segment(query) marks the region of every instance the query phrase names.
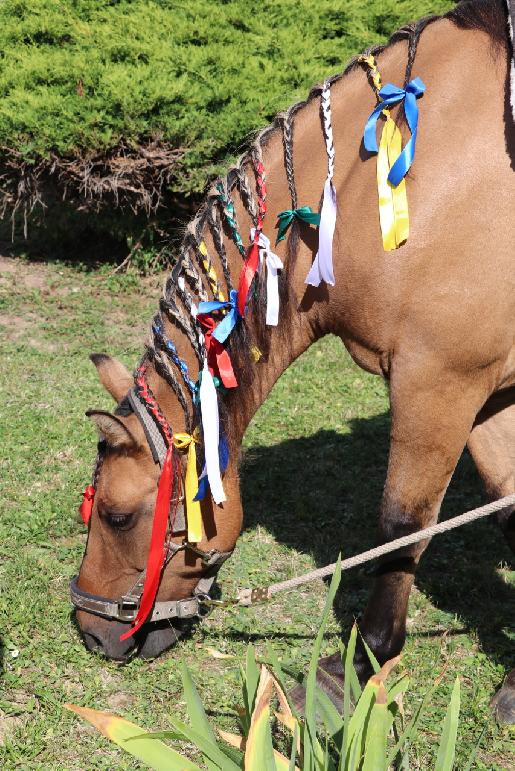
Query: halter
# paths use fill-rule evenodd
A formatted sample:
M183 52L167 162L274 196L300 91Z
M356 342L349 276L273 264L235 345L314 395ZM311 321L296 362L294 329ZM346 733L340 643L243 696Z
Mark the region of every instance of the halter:
M209 594L219 569L224 562L232 555L232 551L221 552L214 549L207 552L201 550L187 541L180 544L168 543L165 567L175 554L186 549L201 557L202 563L207 569L197 584L191 597L175 601L156 601L150 616L146 619L145 624L158 622L172 618L185 619L203 616L202 607L221 604L211 598ZM146 572L144 569L139 575L137 580L131 589L117 600L110 599L81 590L77 585L78 575L70 581L70 593L71 601L75 608L112 620L130 623L135 620L140 606Z
M164 544L165 554L156 592L159 586L164 569L175 555L181 551L188 550L200 558L205 570L197 584L191 597L173 601L155 601L144 623L154 623L170 619L186 619L202 616L202 608L218 603L210 598L209 594L220 566L231 556L233 550L222 552L215 549L204 551L186 539L180 544L173 543L171 536L186 530L184 510L184 496L171 496L168 520L168 533ZM136 384L144 382L144 388L134 386L120 403L117 413L126 416L134 413L140 421L154 460L163 468L172 432L144 378L144 369L140 368L136 376ZM75 608L112 620L131 623L136 621L141 604L147 572L146 568L140 572L134 585L123 595L115 600L81 590L77 584L78 575L70 582L70 598ZM92 485L87 486L84 497L86 508L80 507L84 520L90 517L97 479L103 459L103 452L100 448L95 467Z

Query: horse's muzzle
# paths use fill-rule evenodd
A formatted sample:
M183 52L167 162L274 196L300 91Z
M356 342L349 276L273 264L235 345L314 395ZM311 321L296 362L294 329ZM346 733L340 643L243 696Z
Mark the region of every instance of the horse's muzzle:
M148 659L156 657L174 645L181 636L186 632L190 625L186 625L179 621L173 624L169 622L155 623L144 626L132 637L120 642L120 636L129 630L129 625L113 620L103 619L83 611L78 611L77 618L86 648L90 651L95 652L115 661L126 662L132 657L137 656Z

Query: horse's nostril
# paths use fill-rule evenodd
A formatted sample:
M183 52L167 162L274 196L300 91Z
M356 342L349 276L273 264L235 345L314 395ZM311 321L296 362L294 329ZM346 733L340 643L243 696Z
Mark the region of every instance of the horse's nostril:
M97 627L90 626L89 629L82 628L82 634L85 645L89 651L101 654L110 659L122 662L126 662L135 651L135 641L132 639L121 641L120 637L129 627L125 624L121 624L115 621L108 621Z
M103 647L101 642L99 638L92 634L84 632L83 634L84 642L88 650L93 652L98 651L102 651Z

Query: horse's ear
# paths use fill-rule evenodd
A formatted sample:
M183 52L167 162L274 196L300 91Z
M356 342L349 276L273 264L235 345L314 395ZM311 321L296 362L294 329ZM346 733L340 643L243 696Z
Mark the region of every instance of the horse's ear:
M118 448L135 449L138 445L137 441L133 435L123 422L113 415L104 411L91 410L85 413L95 424L100 434L107 442L110 447Z
M93 353L89 357L97 369L100 381L117 403L124 397L133 384L133 378L125 366L117 360L105 354L99 353Z

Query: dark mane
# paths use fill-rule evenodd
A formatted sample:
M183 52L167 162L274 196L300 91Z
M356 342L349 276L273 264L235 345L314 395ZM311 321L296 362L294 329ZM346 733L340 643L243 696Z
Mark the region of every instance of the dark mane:
M227 288L232 284L224 242L231 239L231 230L223 216L223 207L220 202L220 186L230 201L233 190L237 191L253 225L257 220L257 204L253 187L247 175L252 169L252 164L261 162L262 152L274 131L282 131L285 156L285 165L292 201L292 208L296 208L292 158L294 118L297 112L322 93L322 84L317 84L311 90L306 100L297 103L276 116L272 124L256 133L251 139L245 152L228 172L225 179L220 179L208 189L205 200L193 220L188 224L175 265L165 284L159 312L153 322L162 330L164 317L187 336L201 366L203 357L202 342L198 327L190 313L192 302L211 299L213 292L199 249L205 230L210 232L217 255L216 263L208 260L218 273L220 266ZM410 80L419 40L427 26L441 19L448 19L461 29L478 30L489 35L494 46L508 48L507 15L504 0L463 0L443 16L432 15L406 25L394 33L386 44L371 47L364 53L376 56L398 41L407 41L408 49L404 86ZM241 385L251 384L255 370L255 362L252 355L253 347L257 346L266 361L270 336L269 328L265 326L263 278L256 273L249 311L252 324L237 324L228 341L228 349L238 381ZM187 431L198 421L198 415L189 414L184 388L188 381L177 360L169 354L162 332L157 333L154 328L153 344L148 347L145 357L149 358L178 397L185 413ZM298 238L298 223L294 222L289 234L286 263L280 279L281 311L280 331L288 328L286 323L296 304L287 278L295 257ZM242 388L232 389L220 399L221 417L241 398ZM331 85L360 65L358 56L354 56L342 72L326 79ZM283 334L284 345L288 344L287 336ZM225 427L230 439L230 425Z
M506 47L508 42L507 29L507 9L504 0L462 0L444 16L456 24L459 28L482 31L490 36L495 44Z

